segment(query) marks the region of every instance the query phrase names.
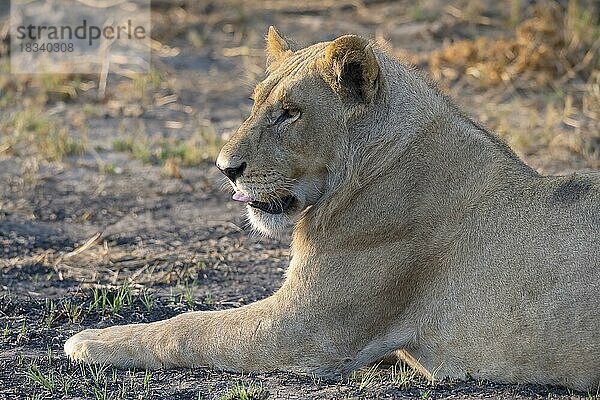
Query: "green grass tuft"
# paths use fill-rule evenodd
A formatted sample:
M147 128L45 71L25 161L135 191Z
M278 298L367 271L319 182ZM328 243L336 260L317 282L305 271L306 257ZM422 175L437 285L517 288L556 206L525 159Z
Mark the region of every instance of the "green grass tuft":
M260 386L256 386L255 384L251 383L245 384L241 382L236 382L229 390L220 397L220 400L264 400L268 398L270 394L269 391Z
M0 147L5 147L13 154L19 156L38 156L53 161L59 161L68 156L83 154L85 149L83 143L70 136L67 128L58 121L38 110L32 109L16 112L0 121Z
M118 139L113 142L113 149L116 151L130 153L133 158L141 161L147 164L164 165L167 160L174 159L183 166L190 167L199 165L207 161L214 161L224 143L221 137L217 135L215 131L211 129L205 129L197 132L187 139L160 138L152 139L145 137L129 137Z

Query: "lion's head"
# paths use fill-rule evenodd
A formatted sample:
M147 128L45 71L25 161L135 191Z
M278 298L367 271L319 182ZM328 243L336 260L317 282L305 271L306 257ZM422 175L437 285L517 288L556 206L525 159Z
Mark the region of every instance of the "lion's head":
M340 174L339 167L346 163L349 135L349 127L372 101L377 91L379 70L377 60L369 42L357 36L343 36L331 42L321 43L302 49L296 49L271 26L267 36L267 78L257 85L252 96L254 104L249 116L221 151L217 161L218 168L228 177L235 191L233 199L246 203L251 225L263 234L274 236L296 221L303 211L316 204L332 188L333 174Z

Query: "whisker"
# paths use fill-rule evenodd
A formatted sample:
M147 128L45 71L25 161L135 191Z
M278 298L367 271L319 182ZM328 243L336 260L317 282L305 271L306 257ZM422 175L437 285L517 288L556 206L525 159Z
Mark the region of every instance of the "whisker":
M221 180L220 189L218 190L225 191L234 190L232 187L232 186L228 180L224 179Z

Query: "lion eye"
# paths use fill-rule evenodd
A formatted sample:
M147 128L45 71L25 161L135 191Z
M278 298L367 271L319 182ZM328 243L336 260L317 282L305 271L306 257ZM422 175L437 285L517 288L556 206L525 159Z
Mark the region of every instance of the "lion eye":
M288 109L284 108L279 116L276 120L274 124L278 125L286 121L294 122L300 115L300 111L298 109L294 109L292 108Z

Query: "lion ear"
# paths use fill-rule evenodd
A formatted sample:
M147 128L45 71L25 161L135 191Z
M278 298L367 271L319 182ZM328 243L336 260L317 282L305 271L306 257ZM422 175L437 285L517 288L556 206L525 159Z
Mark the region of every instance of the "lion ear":
M270 26L267 33L266 40L267 71L275 69L277 65L292 54L293 50L289 40L285 38L278 32L274 26Z
M336 39L327 46L322 64L323 71L324 75L331 85L336 90L349 100L358 101L364 103L370 102L377 88L377 79L379 75L379 66L371 45L366 39L353 35L346 35Z

